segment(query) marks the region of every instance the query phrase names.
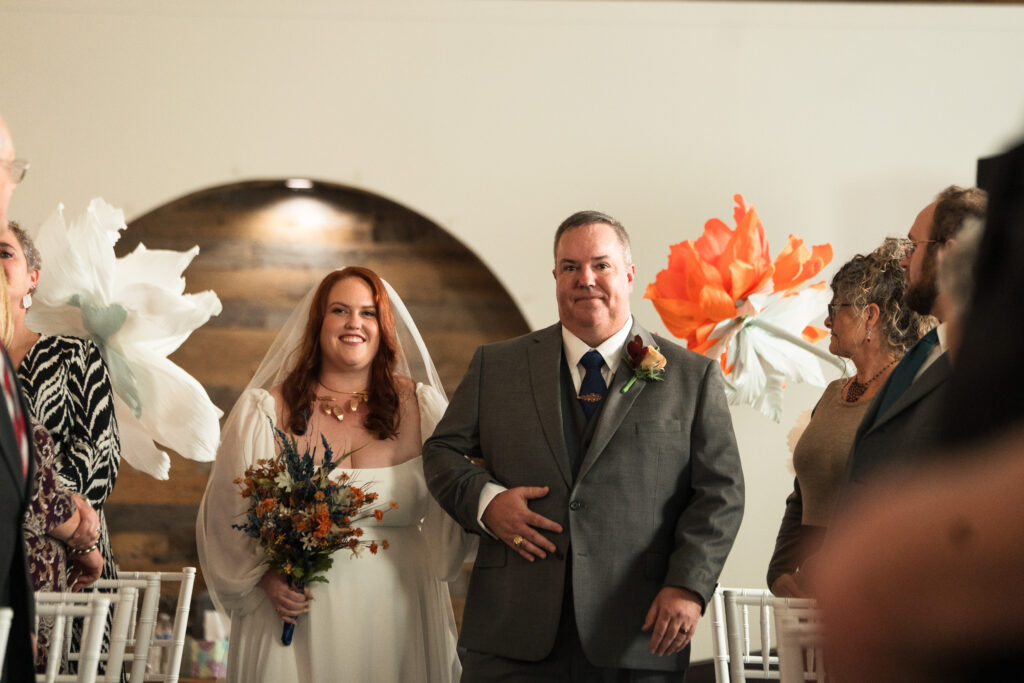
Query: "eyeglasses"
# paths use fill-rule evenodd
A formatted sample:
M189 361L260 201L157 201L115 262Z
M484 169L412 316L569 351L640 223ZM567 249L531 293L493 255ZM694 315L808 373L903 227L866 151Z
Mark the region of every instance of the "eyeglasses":
M836 313L836 309L842 307L848 307L854 305L851 303L831 303L827 305L828 317L831 319L835 319Z
M902 241L905 249L905 257L910 258L920 244L924 244L941 243L945 240L936 240L932 239L926 240L913 240L908 238Z
M20 183L24 178L30 165L26 160L20 159L15 159L13 160L0 162L9 169L12 182L16 184Z

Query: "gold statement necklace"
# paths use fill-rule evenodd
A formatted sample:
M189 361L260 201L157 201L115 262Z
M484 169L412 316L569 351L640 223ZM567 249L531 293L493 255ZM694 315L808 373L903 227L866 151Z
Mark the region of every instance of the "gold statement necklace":
M356 412L361 404L368 402L368 390L353 392L341 391L330 388L318 381L321 387L337 394L342 394L352 397L348 399L337 399L333 396L327 395L319 395L314 398L314 404L321 412L335 419L340 422L344 420L346 410L351 413Z

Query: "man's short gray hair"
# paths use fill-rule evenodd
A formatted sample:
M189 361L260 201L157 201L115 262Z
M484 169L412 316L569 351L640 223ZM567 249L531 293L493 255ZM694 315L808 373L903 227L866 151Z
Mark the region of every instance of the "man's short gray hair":
M578 211L563 221L557 229L554 238L554 253L557 260L557 247L563 234L572 229L594 224L605 224L613 229L622 248L624 260L627 265L632 264L630 238L625 228L619 221L604 213L592 210Z

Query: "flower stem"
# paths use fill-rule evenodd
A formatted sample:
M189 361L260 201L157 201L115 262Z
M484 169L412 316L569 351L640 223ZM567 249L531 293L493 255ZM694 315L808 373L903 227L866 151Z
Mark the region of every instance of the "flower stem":
M831 364L842 371L846 371L846 365L842 359L808 342L804 339L770 323L765 322L755 317L751 317L745 321L745 325L758 327L771 334L779 338L789 342Z
M623 394L626 394L632 386L636 380L636 376L634 374L622 388L619 392Z

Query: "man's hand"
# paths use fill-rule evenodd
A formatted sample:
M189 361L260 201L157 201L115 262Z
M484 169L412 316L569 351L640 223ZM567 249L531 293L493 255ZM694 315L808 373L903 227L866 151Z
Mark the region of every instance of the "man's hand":
M481 519L489 530L515 550L526 560L532 562L536 559L544 559L547 554L556 550L555 545L537 530L545 530L560 534L563 528L555 522L529 509L528 502L533 499L545 497L550 489L546 487L518 487L507 490L497 495L487 506Z
M648 612L642 628L643 632L652 632L649 650L652 654L660 656L675 654L683 650L692 638L701 614L701 600L695 593L680 587L666 586L659 591Z
M770 588L772 594L778 597L791 598L805 598L810 597L800 584L797 575L792 573L780 574L773 583Z
M71 573L71 591L76 592L90 585L100 578L104 561L99 549L95 549L87 553L81 554L70 554L73 565Z

